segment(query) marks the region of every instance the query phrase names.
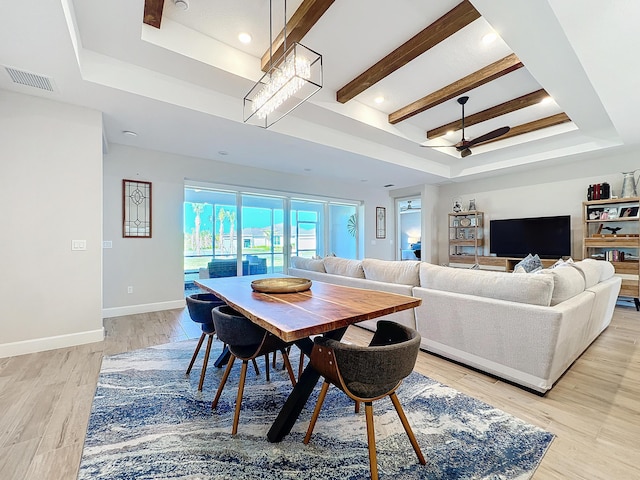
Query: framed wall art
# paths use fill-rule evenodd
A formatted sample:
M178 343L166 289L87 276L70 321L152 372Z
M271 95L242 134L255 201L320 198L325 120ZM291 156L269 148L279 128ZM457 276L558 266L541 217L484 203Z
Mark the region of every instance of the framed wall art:
M152 238L152 186L151 182L123 179L122 185L123 191L123 210L122 208L123 234L124 238Z
M376 239L386 239L386 209L383 207L376 207Z

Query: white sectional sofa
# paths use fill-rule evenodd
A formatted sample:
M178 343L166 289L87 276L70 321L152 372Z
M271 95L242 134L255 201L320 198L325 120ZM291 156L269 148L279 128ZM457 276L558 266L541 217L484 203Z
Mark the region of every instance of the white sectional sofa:
M417 329L422 337L421 348L496 376L540 393L545 393L610 323L621 284L621 278L614 275L614 267L610 262L588 259L531 274L449 268L416 261L387 261L374 259L354 260L332 257L316 260L294 257L288 274L335 284L412 295L422 299L421 307L391 315L387 318ZM374 330L377 319L358 324Z

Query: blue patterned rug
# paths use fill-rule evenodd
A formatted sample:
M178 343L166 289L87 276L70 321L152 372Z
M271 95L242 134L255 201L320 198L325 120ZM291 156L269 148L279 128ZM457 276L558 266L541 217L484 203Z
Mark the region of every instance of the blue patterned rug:
M264 380L264 359L260 359L261 376L249 367L237 437L230 435L239 370L237 361L216 411L211 411L211 401L224 370L213 367L212 362L220 352L221 343L215 339L203 393L197 391L203 351L189 378L184 374L195 346L195 341L178 342L104 358L92 409L78 478L83 480L110 479L236 479L240 480L321 479L355 480L369 478L369 470L364 410L354 415L352 402L335 387L330 389L309 445L302 442L319 390L319 384L291 433L280 443L268 443L266 433L292 387L279 356L277 369L271 371L271 382ZM428 464L420 466L389 398L374 403L378 461L381 479L527 479L531 477L553 439L552 434L414 372L403 383L397 392ZM294 349L291 358L296 372L298 352Z

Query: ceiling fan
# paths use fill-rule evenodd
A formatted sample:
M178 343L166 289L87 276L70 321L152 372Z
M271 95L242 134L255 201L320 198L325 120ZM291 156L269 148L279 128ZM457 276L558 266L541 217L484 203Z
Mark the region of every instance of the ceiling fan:
M472 154L471 147L477 144L485 142L501 136L509 132L510 128L509 126L502 127L470 140L465 139L464 130L465 126L464 122L465 118L464 107L470 97L467 96L463 96L457 99L457 101L462 107L462 116L461 121L462 129L462 137L461 141L453 145L420 145L423 147L437 148L446 147L455 147L460 153L462 158L466 157Z

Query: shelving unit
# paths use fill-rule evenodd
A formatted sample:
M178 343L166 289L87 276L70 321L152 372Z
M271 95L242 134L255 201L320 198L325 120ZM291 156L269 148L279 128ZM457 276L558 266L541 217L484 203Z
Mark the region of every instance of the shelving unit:
M448 213L449 237L449 261L451 264L460 263L464 264L471 263L471 264L478 263L478 258L482 256L484 251L484 240L483 236L484 226L484 213L479 211L466 211L468 212Z
M634 298L636 309L640 309L640 218L639 214L640 204L640 198L636 197L627 198L587 201L583 202L583 258L592 258L611 261L615 268L616 274L622 277L622 284L620 296L630 297Z

